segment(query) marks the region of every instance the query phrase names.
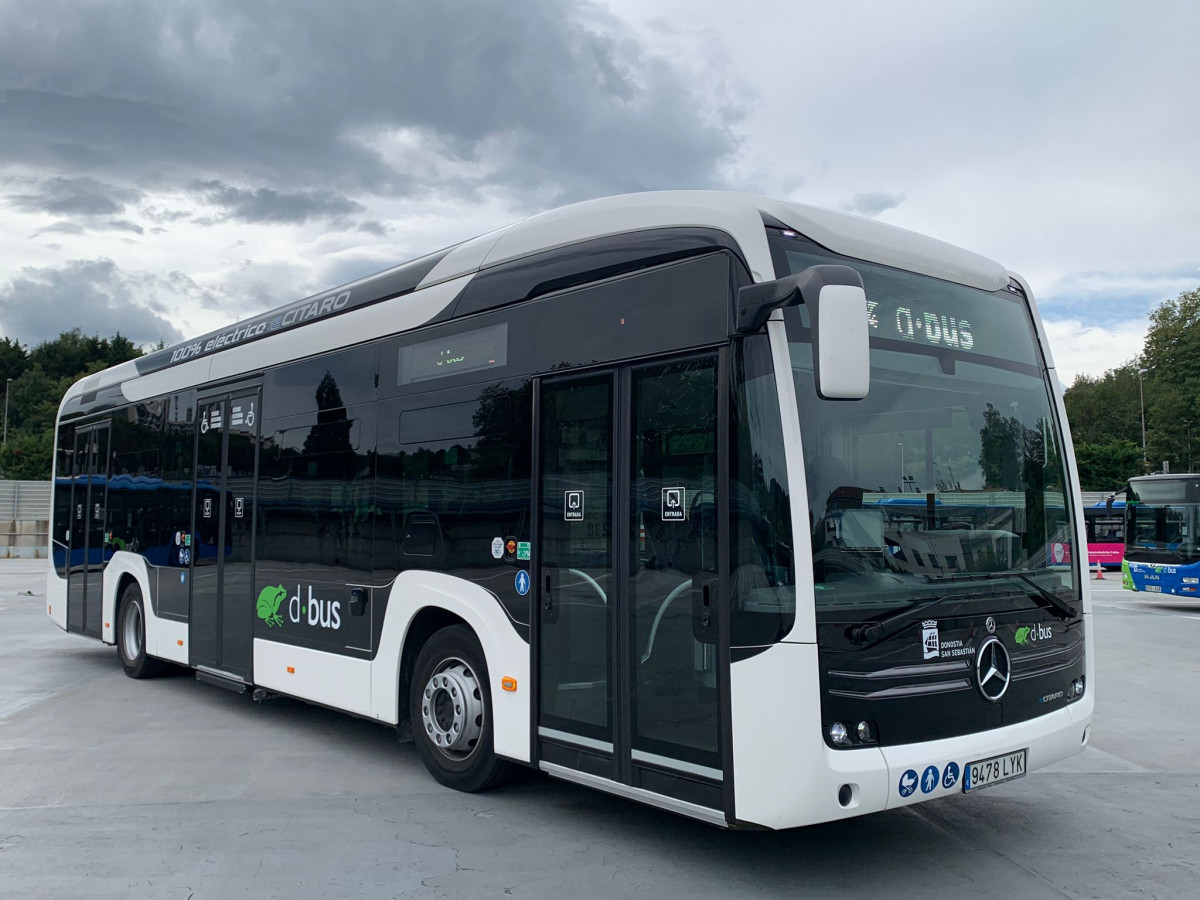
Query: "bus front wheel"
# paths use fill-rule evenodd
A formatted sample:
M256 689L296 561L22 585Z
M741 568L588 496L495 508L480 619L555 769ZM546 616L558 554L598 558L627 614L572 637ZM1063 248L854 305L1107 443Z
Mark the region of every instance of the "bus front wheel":
M116 640L118 655L126 675L135 679L140 679L159 675L164 665L160 661L149 656L146 650L144 602L139 584L132 582L122 592L120 600Z
M473 632L467 626L455 625L438 630L429 638L418 654L410 689L410 714L417 753L434 778L444 785L461 791L472 792L485 790L505 780L511 773L512 765L496 757L493 750L493 720L488 675L483 653Z

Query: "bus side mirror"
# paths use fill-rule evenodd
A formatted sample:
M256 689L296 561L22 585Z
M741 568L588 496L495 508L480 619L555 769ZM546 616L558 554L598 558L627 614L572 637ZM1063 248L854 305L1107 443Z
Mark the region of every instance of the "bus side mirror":
M850 266L816 265L799 272L799 290L809 311L816 391L823 400L858 400L867 397L870 385L869 335L867 298L860 274Z
M808 307L813 351L813 359L817 393L823 400L857 400L867 397L870 379L868 315L866 296L860 274L848 265L816 265L775 281L744 287L738 291L736 333L753 333L762 328L774 310L802 304Z

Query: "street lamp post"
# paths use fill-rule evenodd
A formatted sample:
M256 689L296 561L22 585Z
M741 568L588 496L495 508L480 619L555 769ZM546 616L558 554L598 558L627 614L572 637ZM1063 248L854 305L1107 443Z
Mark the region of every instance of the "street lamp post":
M1141 425L1141 431L1143 455L1143 462L1144 470L1148 468L1148 463L1146 447L1146 431L1144 401L1143 376L1147 370L1140 368L1138 370Z
M899 488L900 492L904 492L904 442L898 442L900 450L900 484Z
M6 381L5 404L4 415L3 438L3 445L6 446L7 440L7 426L9 397L9 391L12 379L7 377Z

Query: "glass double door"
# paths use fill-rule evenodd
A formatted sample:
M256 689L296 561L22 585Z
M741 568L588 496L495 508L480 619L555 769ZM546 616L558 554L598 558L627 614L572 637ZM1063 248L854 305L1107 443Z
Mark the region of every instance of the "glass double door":
M67 542L68 576L67 630L96 637L101 637L103 575L104 567L111 553L105 538L109 460L109 425L103 424L79 429L75 432L72 471L71 516Z
M722 778L719 627L723 562L719 539L726 504L717 473L723 423L718 404L718 358L714 355L541 381L539 394L540 508L536 589L538 616L539 755L544 760L629 785L718 805Z
M259 423L261 419L260 393L257 387L201 398L197 410L191 547L182 548L189 554L192 570L189 624L190 665L211 668L248 681L252 676L253 598L253 552Z

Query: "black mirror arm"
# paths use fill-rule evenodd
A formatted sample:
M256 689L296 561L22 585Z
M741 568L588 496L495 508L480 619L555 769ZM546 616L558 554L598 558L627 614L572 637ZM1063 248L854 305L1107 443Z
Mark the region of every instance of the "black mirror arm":
M800 275L790 275L778 280L745 286L738 291L736 332L740 334L754 333L761 329L775 309L797 305L802 302L800 287Z

